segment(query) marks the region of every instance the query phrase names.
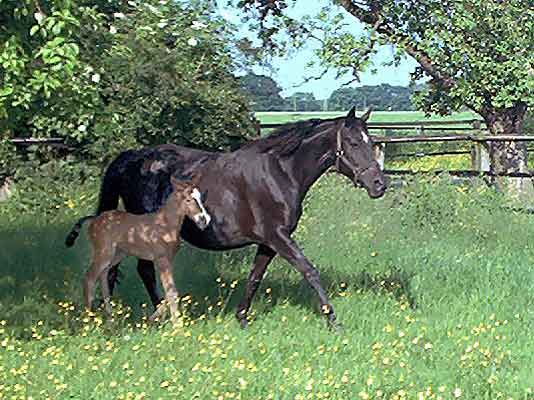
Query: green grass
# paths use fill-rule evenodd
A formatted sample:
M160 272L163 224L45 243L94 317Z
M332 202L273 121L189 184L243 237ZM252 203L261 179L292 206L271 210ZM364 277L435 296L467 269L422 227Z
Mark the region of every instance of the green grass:
M437 116L425 117L424 113L419 111L372 111L369 122L405 122L437 120L451 121L454 120L461 120L477 118L477 115L471 112L462 112L443 117ZM337 117L346 115L346 112L256 112L255 114L261 123L283 123L316 118L324 119ZM358 115L362 114L363 110L356 114Z
M337 175L327 175L310 191L296 236L308 257L316 264L345 330L341 333L331 333L317 310L317 298L292 268L276 258L253 304L253 319L248 330L241 330L232 315L241 295L253 254L249 249L219 254L184 248L177 257L175 275L188 312L182 326L148 326L143 318L148 312L140 303L148 301L131 260L121 268L125 276L117 292L116 320L106 322L100 314L92 315L81 313L81 281L90 252L83 236L74 249L65 249L62 241L73 220L72 210L48 220L35 215L20 215L15 222L0 216L1 272L0 285L0 345L0 398L67 399L317 399L400 398L532 399L534 354L534 272L533 247L534 227L529 216L503 210L499 196L482 186L469 189L452 186L445 180L412 183L404 190L390 191L384 199L372 200ZM80 216L89 210L76 209Z

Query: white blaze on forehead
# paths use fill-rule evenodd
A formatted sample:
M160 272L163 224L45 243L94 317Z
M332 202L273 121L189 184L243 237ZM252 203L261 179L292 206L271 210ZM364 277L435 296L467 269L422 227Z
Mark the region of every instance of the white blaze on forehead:
M191 197L196 201L198 205L201 210L201 214L198 214L204 216L207 225L211 222L211 217L207 212L202 203L201 198L201 194L199 190L195 187L191 193Z

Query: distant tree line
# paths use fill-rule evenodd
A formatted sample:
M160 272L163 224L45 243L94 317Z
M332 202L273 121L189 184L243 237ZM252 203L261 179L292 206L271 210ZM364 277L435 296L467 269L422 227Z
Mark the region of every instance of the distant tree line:
M394 111L415 109L412 99L414 92L414 87L393 86L386 84L372 86L350 87L343 87L336 90L326 99L316 99L312 92L297 92L288 97L281 96L282 89L275 80L267 76L250 73L240 78L241 85L245 94L249 99L251 108L255 111L332 111L345 110L355 105L358 109L363 109L371 105L375 110L390 110Z

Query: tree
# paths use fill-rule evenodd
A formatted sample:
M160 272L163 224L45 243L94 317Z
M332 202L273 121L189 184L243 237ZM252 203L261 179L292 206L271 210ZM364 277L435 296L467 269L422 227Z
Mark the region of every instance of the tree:
M316 100L314 94L311 92L297 92L290 96L286 99L287 105L289 110L294 111L302 111L306 112L315 111L320 111L322 105L320 101Z
M125 148L168 142L218 150L236 147L255 131L249 117L249 110L233 72L242 68L248 62L233 34L235 28L217 16L210 0L187 3L154 0L139 2L113 0L103 1L24 0L0 2L0 41L3 45L0 49L0 133L3 138L10 136L59 136L82 146L80 154L103 159Z
M333 0L331 4L341 7L345 13L337 13L334 7L328 7L315 18L297 21L286 15L285 8L295 0L240 0L239 5L260 18L266 45L276 47L276 32L283 28L294 37L301 37L295 43L304 43L306 38L317 38L323 43L318 55L324 68L336 68L342 73L358 74L361 70L369 66L371 57L378 45L389 43L395 45L396 53L393 61L397 62L405 55L412 57L420 64L411 76L416 80L422 78L428 79L427 89L417 96L417 106L427 112L447 114L464 106L480 114L493 134L521 134L526 108L534 106L534 10L530 0L463 0L459 1L427 0ZM522 143L492 142L490 152L495 173L526 172L526 146ZM356 36L345 28L347 14L365 25L368 31L362 36Z
M411 99L413 95L413 91L410 87L394 86L386 84L381 85L354 87L343 87L336 90L332 93L328 101L330 110L345 110L353 106L363 110L370 106L377 110L382 110L386 111L391 110L413 110L414 108Z
M249 99L252 109L256 111L282 111L286 109L286 105L285 101L280 94L282 90L278 83L268 76L253 74L255 73L249 73L239 79L241 86Z

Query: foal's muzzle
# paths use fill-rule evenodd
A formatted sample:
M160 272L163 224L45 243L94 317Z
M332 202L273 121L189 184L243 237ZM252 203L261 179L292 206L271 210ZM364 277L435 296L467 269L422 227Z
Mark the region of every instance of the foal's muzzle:
M211 220L211 217L207 214L198 214L193 217L193 220L199 229L204 230L209 224Z

